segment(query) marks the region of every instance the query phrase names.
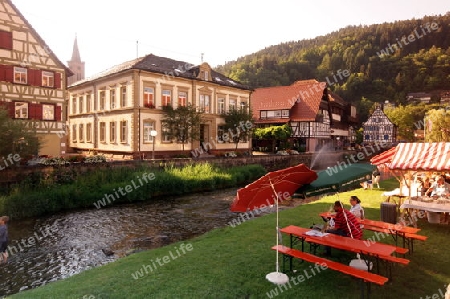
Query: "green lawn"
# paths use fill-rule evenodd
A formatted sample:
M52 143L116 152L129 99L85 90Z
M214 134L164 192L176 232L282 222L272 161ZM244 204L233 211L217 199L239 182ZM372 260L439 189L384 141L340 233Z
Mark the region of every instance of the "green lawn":
M64 280L50 283L45 286L11 296L11 298L87 298L91 299L108 298L270 298L266 294L277 287L265 279L265 275L275 270L275 252L270 249L275 243L275 213L247 221L238 226L217 229L197 238L129 256L104 266L87 271ZM449 225L430 224L424 219L420 219L418 225L423 230L419 233L430 237L426 242L415 242L415 252L407 256L412 262L407 266L395 266L393 270L393 280L381 287L373 285L371 298L425 298L445 291L444 286L450 282L450 261L448 233ZM280 293L276 298L360 298L359 281L337 271L325 270L310 278L288 289ZM327 210L338 196L328 196L317 201L280 212L280 228L291 224L308 227L313 223L323 223L317 213ZM349 195L356 195L361 198L367 218L378 220L380 214L379 207L383 199L381 195L383 190L356 190L339 194L339 198L348 206ZM289 277L297 276L305 270L310 271L310 263L294 263L294 267L299 271L295 273L288 273ZM345 262L353 258L350 254L335 252L333 257ZM391 190L399 185L394 181L381 182L382 189ZM140 271L141 277L135 280L136 271ZM392 238L385 238L383 242L392 242ZM370 237L371 233L365 231L365 238ZM284 236L283 241L287 245L288 237Z

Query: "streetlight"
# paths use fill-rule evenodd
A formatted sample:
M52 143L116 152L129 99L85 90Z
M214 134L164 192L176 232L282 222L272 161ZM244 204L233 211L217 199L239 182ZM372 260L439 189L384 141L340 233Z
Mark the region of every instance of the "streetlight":
M156 130L152 130L151 129L150 134L152 137L153 145L152 156L152 160L154 160L155 146L156 139L157 133L157 131Z

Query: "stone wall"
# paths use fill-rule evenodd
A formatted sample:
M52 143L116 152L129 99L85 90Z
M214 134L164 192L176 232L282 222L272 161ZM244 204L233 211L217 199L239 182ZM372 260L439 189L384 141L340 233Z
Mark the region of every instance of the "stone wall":
M163 168L168 165L179 167L192 163L203 163L208 162L218 166L227 168L229 167L253 164L259 164L266 168L268 172L292 166L303 163L314 170L320 170L330 166L336 165L337 161L343 160L345 153L341 152L328 152L319 155L307 153L296 155L259 155L229 158L212 158L190 159L192 158L145 160L133 160L115 161L98 164L90 164L76 163L59 167L72 168L78 172L84 172L94 169L101 169L119 167L135 167L139 165L146 164L159 168ZM8 185L22 181L34 172L44 172L50 174L55 167L51 166L35 165L37 166L20 166L7 168L0 171L0 186Z

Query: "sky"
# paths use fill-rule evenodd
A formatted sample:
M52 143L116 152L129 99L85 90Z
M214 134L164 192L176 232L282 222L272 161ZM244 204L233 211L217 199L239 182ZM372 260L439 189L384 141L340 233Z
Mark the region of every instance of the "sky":
M231 0L225 1L191 0L131 0L121 1L91 0L11 0L60 60L67 65L67 61L71 59L74 39L77 38L81 59L85 62L86 78L123 62L149 54L161 56L196 64L200 64L202 60L214 67L258 51L266 47L284 42L308 39L327 34L350 25L368 25L422 17L426 15L443 15L450 11L450 0L387 0L369 1L347 0L317 0L313 1L287 0L270 1L264 0Z

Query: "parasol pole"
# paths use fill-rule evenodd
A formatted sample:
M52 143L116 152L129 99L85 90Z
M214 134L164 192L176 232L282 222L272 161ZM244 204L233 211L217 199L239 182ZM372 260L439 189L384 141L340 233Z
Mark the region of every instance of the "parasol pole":
M277 249L276 252L276 271L270 273L266 275L266 279L275 284L286 284L289 280L288 276L286 274L279 272L279 254ZM279 223L278 206L279 198L278 200L278 195L272 182L271 178L269 176L269 182L272 189L275 195L276 211L276 244L278 248L279 242Z

